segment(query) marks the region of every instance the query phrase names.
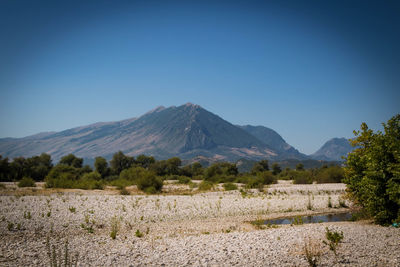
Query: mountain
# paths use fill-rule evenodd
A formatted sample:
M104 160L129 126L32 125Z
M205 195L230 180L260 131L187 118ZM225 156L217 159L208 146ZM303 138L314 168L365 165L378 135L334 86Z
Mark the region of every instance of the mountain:
M256 126L246 125L244 126L237 126L244 130L257 138L275 151L281 158L290 159L290 158L297 159L304 159L308 158L306 155L301 153L296 149L290 145L275 131L269 128L262 126Z
M310 155L311 158L320 160L335 161L343 161L342 156L346 156L347 154L353 150L353 148L350 144L349 140L345 138L333 138L328 141L317 151L314 154Z
M201 157L217 160L227 160L232 161L242 158L256 159L282 157L281 150L276 150L267 142L261 140L247 131L228 122L197 105L189 103L178 107L173 106L168 108L159 107L139 117L115 122L102 122L58 132L43 133L23 138L8 138L0 139L0 154L4 157L14 158L20 156L28 157L45 152L51 154L53 159L57 162L64 155L71 153L84 158L92 158L99 156L110 158L116 152L120 150L126 154L135 156L141 154L152 155L159 159L177 156L186 159Z

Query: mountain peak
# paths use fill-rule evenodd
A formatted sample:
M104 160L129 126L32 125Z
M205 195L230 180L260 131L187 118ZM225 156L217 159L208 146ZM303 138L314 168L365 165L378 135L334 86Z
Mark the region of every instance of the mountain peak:
M315 159L330 160L340 161L342 160L342 156L346 156L347 154L353 150L353 148L350 143L349 139L345 138L341 137L343 138L333 138L327 141L320 149L310 156Z
M182 106L186 107L197 108L201 108L201 106L196 104L190 103L192 102L188 102Z
M147 112L146 114L156 113L161 111L165 109L167 109L163 106L157 106L157 107Z

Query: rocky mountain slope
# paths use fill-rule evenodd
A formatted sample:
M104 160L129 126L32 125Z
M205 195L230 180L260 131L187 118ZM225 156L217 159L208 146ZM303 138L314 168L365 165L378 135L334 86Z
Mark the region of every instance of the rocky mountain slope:
M349 140L345 138L333 138L328 141L317 151L314 154L310 155L311 158L320 160L337 161L343 161L342 156L346 156L347 154L353 150L353 148L350 144Z
M99 156L110 158L112 154L120 150L129 155L136 155L143 154L152 155L159 159L177 156L186 159L200 156L217 160L228 160L232 161L241 158L259 159L264 158L270 158L303 157L300 153L289 145L275 132L267 128L255 132L251 126L238 127L197 105L189 103L178 107L173 106L168 108L159 107L139 117L115 122L102 122L58 132L43 133L23 138L8 138L0 139L0 154L6 157L12 158L20 156L28 157L45 152L51 154L56 161L68 153L73 153L78 156L90 159ZM261 136L263 131L270 134L274 140L269 141L268 137Z

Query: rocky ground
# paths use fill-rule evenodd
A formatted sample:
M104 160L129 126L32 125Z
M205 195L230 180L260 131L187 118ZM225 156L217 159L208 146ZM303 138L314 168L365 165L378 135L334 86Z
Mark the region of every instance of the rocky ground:
M119 195L117 190L92 191L76 190L47 191L43 189L16 189L13 184L6 184L6 188L0 189L0 266L45 266L50 264L49 247L63 253L67 239L70 256L79 253L78 266L134 266L153 265L176 266L192 265L199 266L308 266L304 252L305 242L311 243L315 255L319 255L319 263L324 266L400 266L400 229L379 226L366 222L345 222L259 227L249 221L295 215L347 211L344 205L351 205L343 200L345 186L341 184L298 185L282 182L260 192L255 190L242 193L238 191L219 191L200 193L192 192L186 186L170 184L165 187L166 195ZM343 233L344 237L338 248L336 257L324 243L326 228ZM113 232L116 236L115 240L109 235Z

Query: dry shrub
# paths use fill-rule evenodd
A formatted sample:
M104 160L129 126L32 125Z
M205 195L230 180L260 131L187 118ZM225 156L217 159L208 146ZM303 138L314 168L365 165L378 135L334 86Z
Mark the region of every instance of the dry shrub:
M321 254L322 256L323 250L321 244L321 243L316 240L309 237L304 239L304 243L303 250L304 256L310 266L315 267L319 265Z

